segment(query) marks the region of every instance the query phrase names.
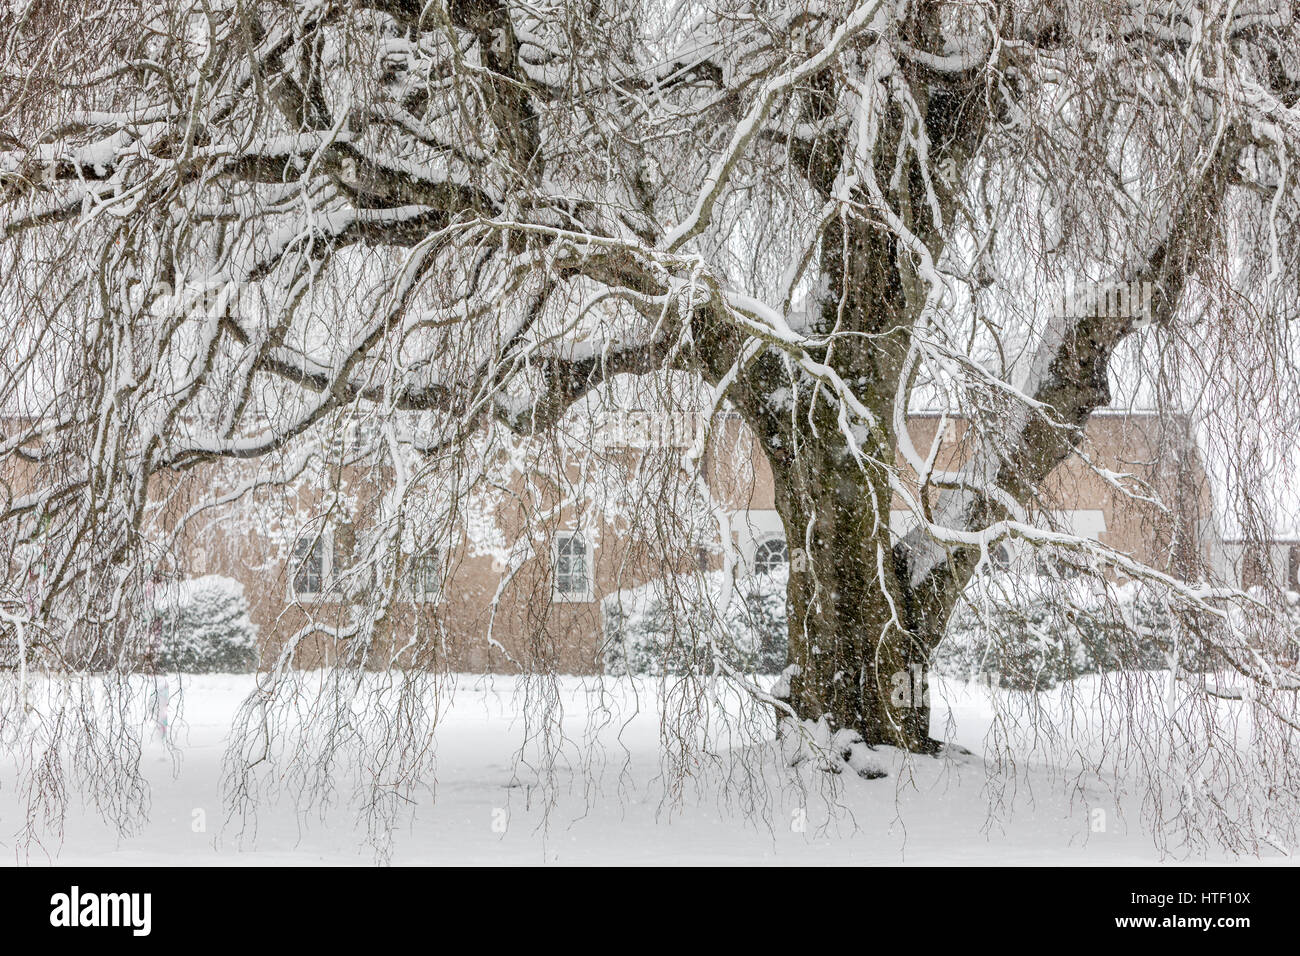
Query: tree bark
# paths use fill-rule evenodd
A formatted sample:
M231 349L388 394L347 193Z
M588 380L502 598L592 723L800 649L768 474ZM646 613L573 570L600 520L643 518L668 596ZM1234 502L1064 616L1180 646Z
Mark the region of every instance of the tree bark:
M889 518L892 494L884 481L873 482L848 455L834 432L821 432L830 439L823 445L804 445L793 465L775 475L777 509L783 520L792 559L788 585L790 690L789 703L798 718L816 721L825 717L833 730L854 729L868 745L890 745L916 752L932 752L936 745L929 735L928 669L930 654L938 639L914 616L906 585L906 573L896 557L890 537Z
M827 295L815 330L834 339L817 358L835 370L876 417L875 429L853 429L866 464L855 457L844 432L837 399L807 380L791 382L790 371L773 358L757 361L735 396L761 443L774 477L776 508L782 519L792 559L788 586L790 706L801 720L826 720L833 730L855 730L868 745L890 745L916 752L932 752L938 745L929 737L928 671L930 654L943 632L933 624L932 603L913 601L904 560L891 539L890 518L893 495L887 475L895 466L897 436L892 433L895 391L913 327L924 301L906 255L900 255L897 237L864 221L835 219L823 233L821 263ZM773 409L771 396L792 393L788 406ZM843 328L867 334L835 336Z

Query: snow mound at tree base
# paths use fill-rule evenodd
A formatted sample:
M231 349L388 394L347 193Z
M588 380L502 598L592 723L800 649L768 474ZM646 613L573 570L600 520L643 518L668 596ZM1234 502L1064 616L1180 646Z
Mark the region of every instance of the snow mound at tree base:
M878 779L889 775L874 748L870 747L856 731L844 729L832 731L826 717L815 720L782 720L777 728L783 762L789 767L812 766L823 771L838 774L849 770L864 779Z

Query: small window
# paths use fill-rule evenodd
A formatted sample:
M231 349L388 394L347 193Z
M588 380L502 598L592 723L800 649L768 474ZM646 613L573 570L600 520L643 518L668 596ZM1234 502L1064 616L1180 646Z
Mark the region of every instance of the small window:
M298 539L294 547L292 571L293 598L316 597L324 592L330 568L330 543L325 533L312 533Z
M558 599L573 601L591 601L591 566L589 548L581 533L570 532L559 535L556 547L554 571L554 593Z
M436 553L427 553L412 557L410 564L410 570L413 599L416 603L433 603L438 601L441 595L441 566Z
M789 554L786 542L781 538L773 537L762 541L756 547L753 561L755 573L765 575L771 575L787 571L789 563Z

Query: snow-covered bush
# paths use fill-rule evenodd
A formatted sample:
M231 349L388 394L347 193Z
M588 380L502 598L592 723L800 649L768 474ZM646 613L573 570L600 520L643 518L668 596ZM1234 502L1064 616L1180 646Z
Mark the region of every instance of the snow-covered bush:
M212 575L184 581L155 602L160 623L156 661L158 667L163 670L193 673L240 673L254 670L257 663L257 629L250 616L242 583L226 577Z
M935 671L954 678L983 681L1018 690L1047 690L1066 680L1100 672L1161 669L1168 666L1178 636L1179 668L1198 671L1203 665L1194 637L1179 629L1176 618L1158 595L1135 584L1107 585L1090 578L1068 579L1003 574L982 578L971 585L932 661ZM610 596L603 604L604 635L602 648L605 671L611 674L676 674L709 669L715 652L739 671L777 674L786 666L787 634L785 575L741 576L723 619L726 627L709 626L713 608L722 608L728 583L720 571L702 576L670 577ZM1294 622L1300 628L1300 604Z
M736 670L752 673L777 674L785 667L787 650L786 579L784 574L745 575L738 578L728 604L729 582L721 571L702 575L682 575L657 580L643 586L612 594L602 603L603 631L602 654L606 673L617 675L674 674L711 669L716 656ZM727 604L719 625L714 611Z
M1176 646L1180 668L1194 671L1202 666L1197 644L1158 595L1132 584L1109 586L1089 577L1070 581L1032 576L996 575L973 582L950 622L946 635L934 654L933 665L938 672L958 679L983 681L1018 690L1045 690L1082 675L1122 670L1150 670L1168 667Z

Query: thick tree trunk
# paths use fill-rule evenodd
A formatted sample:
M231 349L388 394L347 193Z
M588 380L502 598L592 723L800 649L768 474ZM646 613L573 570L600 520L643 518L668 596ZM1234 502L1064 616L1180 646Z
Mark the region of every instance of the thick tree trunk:
M790 705L801 719L827 719L833 730L856 730L868 745L892 745L912 751L932 751L936 746L929 736L928 657L942 631L935 632L932 602L926 602L927 614L918 612L891 540L889 521L893 495L885 476L896 456L892 406L910 331L924 298L910 295L912 275L898 272L893 239L856 222L846 237L838 220L828 228L823 250L826 285L841 294L827 297L818 331L830 334L842 325L870 334L839 337L823 357L874 412L876 427L869 432L860 424L855 439L868 460L859 462L847 444L837 400L805 379L792 389L789 371L775 357L759 360L732 393L760 440L774 476L777 508L784 525L792 559L788 589ZM772 396L792 393L793 407L774 407Z
M874 484L836 441L828 448L803 446L793 466L776 475L777 507L784 521L791 557L788 591L789 624L790 704L800 718L814 720L825 717L833 729L855 729L869 745L887 744L916 752L931 752L936 746L929 736L928 664L937 636L926 633L914 616L906 587L905 571L897 566L889 530L891 495L883 480Z
M773 357L755 363L733 395L760 439L774 474L777 509L782 517L791 554L791 571L788 585L790 705L801 719L826 719L834 730L855 730L868 745L891 745L919 753L937 748L929 733L928 670L930 653L943 633L944 600L915 601L891 540L889 520L893 496L885 476L894 465L893 405L912 330L925 305L925 289L894 234L865 219L834 217L824 229L820 267L826 293L814 331L834 339L817 358L834 368L876 418L871 430L858 421L854 436L868 460L859 462L848 446L837 400L805 378L792 387L789 370ZM898 186L906 217L923 235L930 215L924 182L913 176ZM829 199L840 171L839 151L808 157L814 180ZM898 151L882 142L877 180L889 182ZM793 407L773 408L772 396L792 393Z

